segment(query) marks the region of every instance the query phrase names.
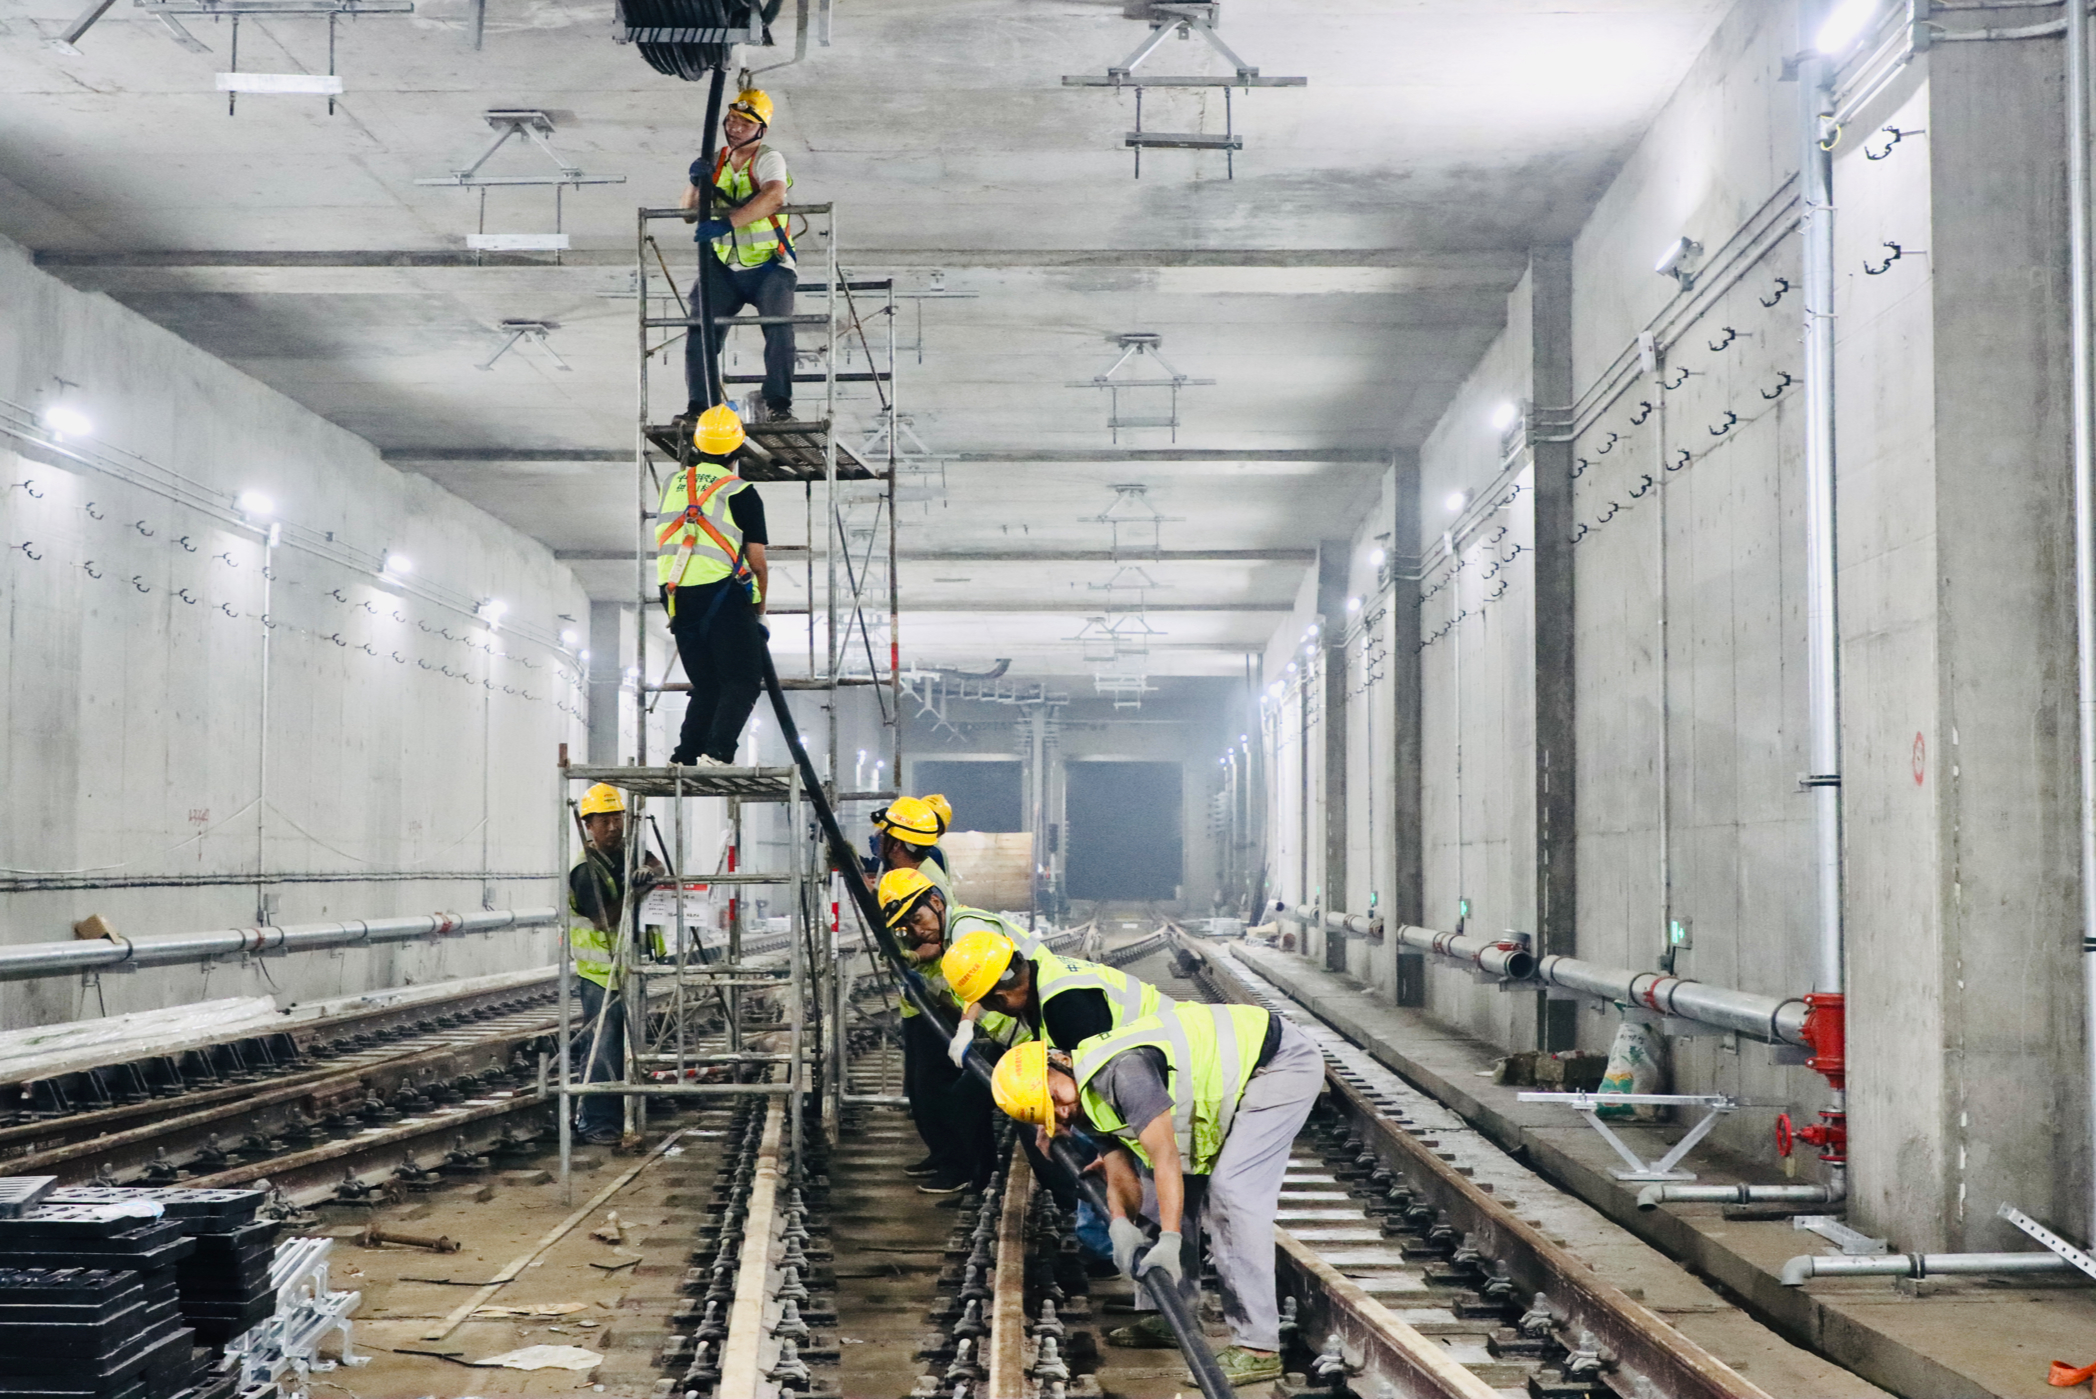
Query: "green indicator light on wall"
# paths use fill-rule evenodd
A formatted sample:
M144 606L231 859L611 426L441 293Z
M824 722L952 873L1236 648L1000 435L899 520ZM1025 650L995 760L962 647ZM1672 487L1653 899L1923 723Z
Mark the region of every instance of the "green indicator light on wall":
M1470 903L1467 898L1459 899L1458 908L1459 918L1467 920L1470 915L1471 909Z
M1689 919L1670 919L1668 927L1668 942L1670 947L1676 949L1692 948L1692 926Z

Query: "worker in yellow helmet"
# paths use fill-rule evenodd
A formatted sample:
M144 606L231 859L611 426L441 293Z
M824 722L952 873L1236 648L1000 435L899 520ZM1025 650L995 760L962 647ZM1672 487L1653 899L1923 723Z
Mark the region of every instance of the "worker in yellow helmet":
M947 1195L983 1185L994 1163L991 1102L981 1083L963 1071L963 1055L978 1026L968 1021L949 1046L932 1023L906 997L902 1006L906 1095L910 1098L913 1120L927 1148L927 1156L904 1171L920 1180L920 1192ZM943 1010L958 1017L963 1007L942 978L939 964L954 930L1003 923L993 914L959 905L921 869L897 868L882 875L877 893L885 924L906 960L919 969L927 988ZM1015 1036L1016 1024L1002 1015L985 1017L980 1031L991 1038Z
M1281 1378L1273 1225L1290 1150L1323 1085L1322 1053L1300 1028L1260 1007L1181 1003L1064 1051L1033 1039L1004 1054L993 1073L992 1093L999 1109L1051 1136L1077 1127L1112 1142L1102 1155L1115 1263L1131 1280L1161 1269L1197 1314L1202 1230L1218 1274L1223 1312L1234 1342L1216 1358L1234 1386ZM1177 1343L1162 1318L1155 1315L1108 1334L1112 1344L1167 1349ZM1153 1243L1137 1220L1147 1214L1159 1230Z
M740 92L723 118L723 143L709 171L702 156L692 162L681 206L697 218L703 191L711 187L710 217L698 224L695 237L700 246L700 283L693 286L690 304L695 315L703 304L709 318L731 317L747 305L766 318L790 318L763 325L765 377L762 394L768 420L791 420L795 350L793 316L797 274L786 217L780 214L793 181L783 154L762 142L773 119L773 99L754 87ZM686 336L686 373L691 416L696 418L708 404L706 355L718 359L726 327L707 325Z
M768 585L768 535L763 503L757 491L735 474L730 460L746 441L743 426L731 408L720 404L700 414L694 430L694 455L668 475L656 518L660 594L690 691L678 739L668 760L673 765L720 767L734 764L741 733L762 689L763 661L769 634L762 621Z
M879 856L882 870L902 868L920 869L945 892L950 903L954 880L945 854L938 844L950 826L954 812L942 795L923 798L904 796L873 814L872 822L879 834Z
M941 969L944 980L965 1007L969 1022L992 1012L1012 1017L1030 1038L1044 1038L1055 1048L1072 1051L1083 1041L1117 1029L1134 1020L1157 1013L1174 1003L1154 986L1113 967L1055 953L1040 944L1025 952L1007 927L976 926L955 935L943 956Z
M569 875L570 929L568 943L581 1004L578 1038L586 1047L583 1082L618 1080L625 1060L626 1028L622 996L615 982L615 946L627 909L627 814L620 790L602 782L590 787L575 806L586 845ZM577 1121L581 1141L607 1145L620 1140L623 1115L622 1100L609 1095L582 1096ZM637 894L643 895L664 872L651 853L644 858Z

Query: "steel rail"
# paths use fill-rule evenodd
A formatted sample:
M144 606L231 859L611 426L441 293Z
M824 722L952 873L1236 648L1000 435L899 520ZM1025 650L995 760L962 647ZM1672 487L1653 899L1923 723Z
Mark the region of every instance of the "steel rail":
M1458 1233L1473 1236L1478 1251L1506 1268L1519 1293L1545 1295L1553 1307L1612 1354L1619 1369L1669 1399L1771 1399L1766 1393L1595 1272L1588 1264L1520 1218L1504 1202L1482 1190L1427 1143L1409 1133L1367 1097L1358 1083L1328 1067L1327 1082L1333 1100L1383 1162L1396 1165L1408 1185L1427 1196ZM1207 984L1224 1000L1257 1005L1262 1001L1242 970L1223 958L1208 958ZM1346 1296L1325 1291L1321 1300L1349 1319L1349 1325L1379 1331L1390 1346L1401 1346L1404 1339L1348 1305ZM1426 1389L1415 1392L1439 1395L1447 1390Z

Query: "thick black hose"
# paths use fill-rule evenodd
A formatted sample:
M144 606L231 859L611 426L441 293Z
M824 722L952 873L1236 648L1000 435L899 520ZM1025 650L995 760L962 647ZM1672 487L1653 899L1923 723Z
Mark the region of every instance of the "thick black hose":
M697 337L701 353L704 406L709 408L724 402L715 345L717 331L713 325L707 290L708 259L715 256L710 241L702 240L698 242L698 276L691 305L693 319L697 322L687 334ZM701 224L712 219L713 196L715 192L713 168L726 72L724 66L714 69L709 91L700 166L705 174L699 185L698 217Z
M833 862L847 874L843 880L867 928L883 929L878 903L858 871L857 853L845 837L826 798L822 783L804 746L767 649L763 656L764 680L782 734L801 772L802 782L831 847ZM1216 1361L1197 1320L1174 1285L1167 1277L1146 1275L1140 1282L1172 1330L1205 1399L1231 1399L1233 1388ZM905 994L938 1031L941 1039L950 1039L954 1028L916 971L906 964L893 941L877 932L874 939L897 973ZM1070 1172L1087 1198L1102 1215L1110 1213L1103 1184L1085 1172L1086 1164L1066 1137L1051 1139L1052 1156ZM980 1046L970 1046L965 1067L987 1086L993 1065Z

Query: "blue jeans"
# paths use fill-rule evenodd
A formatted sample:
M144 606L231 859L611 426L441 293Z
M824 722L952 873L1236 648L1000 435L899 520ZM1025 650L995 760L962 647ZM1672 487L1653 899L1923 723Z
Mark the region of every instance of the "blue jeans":
M581 1015L573 1028L578 1055L587 1057L587 1066L581 1075L584 1082L616 1081L621 1078L624 1059L625 1019L623 997L609 992L591 980L577 977ZM582 1098L577 1113L577 1131L586 1134L601 1128L622 1129L624 1099L615 1095L590 1095ZM601 1038L597 1034L597 1018L600 1010L604 1011ZM597 1047L594 1055L590 1054L593 1041Z

